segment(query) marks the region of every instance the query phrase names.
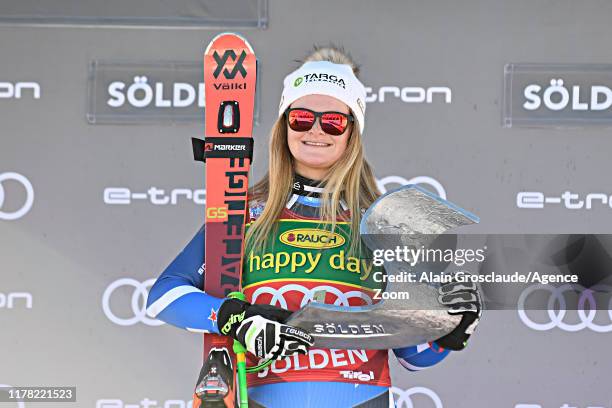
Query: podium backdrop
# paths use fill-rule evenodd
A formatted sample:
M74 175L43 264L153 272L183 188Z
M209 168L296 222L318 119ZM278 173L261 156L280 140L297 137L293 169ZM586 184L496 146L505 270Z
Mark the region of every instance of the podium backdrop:
M202 27L178 27L182 14L200 15L187 5L154 28L96 27L96 13L117 14L99 2L82 3L77 13L59 2L51 20L9 18L15 13L33 13L0 4L0 124L0 383L16 386L77 386L77 403L48 403L45 407L187 407L200 366L201 336L147 319L143 304L152 282L202 225L205 198L204 169L192 159L190 137L204 137L200 60L206 45L219 31L239 31L252 43L260 62L253 180L263 176L267 165L268 132L276 116L283 78L315 44L342 44L361 65L361 80L369 87L365 135L366 153L384 190L413 181L477 214L482 220L472 231L482 233L606 233L612 226L609 173L612 138L607 124L612 112L612 71L610 3L561 1L281 1L232 3ZM548 326L535 326L514 311L489 311L467 348L427 371L409 372L392 360L391 364L398 407L612 408L610 381L612 316L599 309L596 316L589 313L535 313L530 319ZM145 2L132 14L161 17ZM0 403L0 407L33 407L36 403ZM76 13L94 18L70 20Z

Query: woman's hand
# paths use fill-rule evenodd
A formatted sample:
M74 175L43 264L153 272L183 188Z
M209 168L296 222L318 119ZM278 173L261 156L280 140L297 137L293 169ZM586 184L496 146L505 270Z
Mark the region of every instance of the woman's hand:
M460 350L466 347L468 339L475 329L479 321L482 311L482 307L481 298L477 287L474 282L464 282L457 279L466 272L456 272L452 282L442 285L439 289L439 302L444 305L449 306L449 314L458 315L462 315L462 318L458 326L450 333L437 340L436 343L441 347L452 350Z
M251 353L260 358L267 359L280 359L297 353L306 354L308 348L314 344L314 340L310 334L300 328L287 325L282 323L291 315L289 311L269 305L252 304L236 299L226 299L220 308L218 315L218 325L220 333L231 337L238 341Z

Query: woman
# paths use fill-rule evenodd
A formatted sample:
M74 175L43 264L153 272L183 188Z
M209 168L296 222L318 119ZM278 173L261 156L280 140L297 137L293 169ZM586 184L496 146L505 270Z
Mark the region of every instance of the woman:
M312 338L300 329L290 327L282 323L289 313L316 297L318 301L352 306L370 303L376 284L358 255L358 228L361 214L379 195L371 169L364 156L362 138L365 121L365 88L357 77L358 71L352 59L339 48L316 48L302 66L285 78L278 119L271 130L269 172L251 190L242 286L248 302L231 299L218 299L201 292L204 237L203 228L161 275L151 290L148 301L149 314L170 324L193 331L206 331L228 335L244 344L250 353L260 358L272 358L276 360L271 366L248 378L250 407L371 407L388 406L390 381L387 350L329 350L312 347ZM480 304L473 288L452 285L444 290L458 296L458 306L454 311L465 316L455 331L436 342L393 350L402 365L412 372L437 363L447 356L450 349L461 350L478 321ZM208 318L211 309L218 312L217 324Z

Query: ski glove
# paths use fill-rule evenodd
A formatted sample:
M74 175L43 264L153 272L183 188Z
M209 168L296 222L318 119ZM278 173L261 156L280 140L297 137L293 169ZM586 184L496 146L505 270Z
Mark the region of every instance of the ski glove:
M448 313L452 315L462 315L462 318L458 326L450 333L437 340L436 343L442 347L451 350L461 350L466 347L468 339L475 329L479 321L482 310L481 298L476 283L462 280L461 277L468 274L460 271L454 274L452 281L443 285L438 289L439 295L438 299L440 303L449 307Z
M226 299L220 307L218 314L218 325L220 333L239 341L249 352L260 358L267 359L280 359L297 353L306 354L308 348L314 344L314 340L312 336L300 328L282 324L291 315L289 311L269 305L252 304L236 299Z

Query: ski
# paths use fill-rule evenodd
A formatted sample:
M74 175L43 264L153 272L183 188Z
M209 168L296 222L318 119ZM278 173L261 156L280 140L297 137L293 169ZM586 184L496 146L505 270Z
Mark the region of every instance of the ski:
M227 297L231 292L240 291L245 225L248 208L247 201L248 175L252 159L253 142L252 135L257 68L255 55L251 46L242 36L232 33L223 33L216 36L207 47L204 56L205 110L205 140L193 139L194 159L205 162L206 183L204 292L217 297ZM204 334L204 363L196 386L193 407L234 407L236 395L236 356L232 350L232 340L223 336ZM210 314L209 319L216 320L218 310L201 311Z

